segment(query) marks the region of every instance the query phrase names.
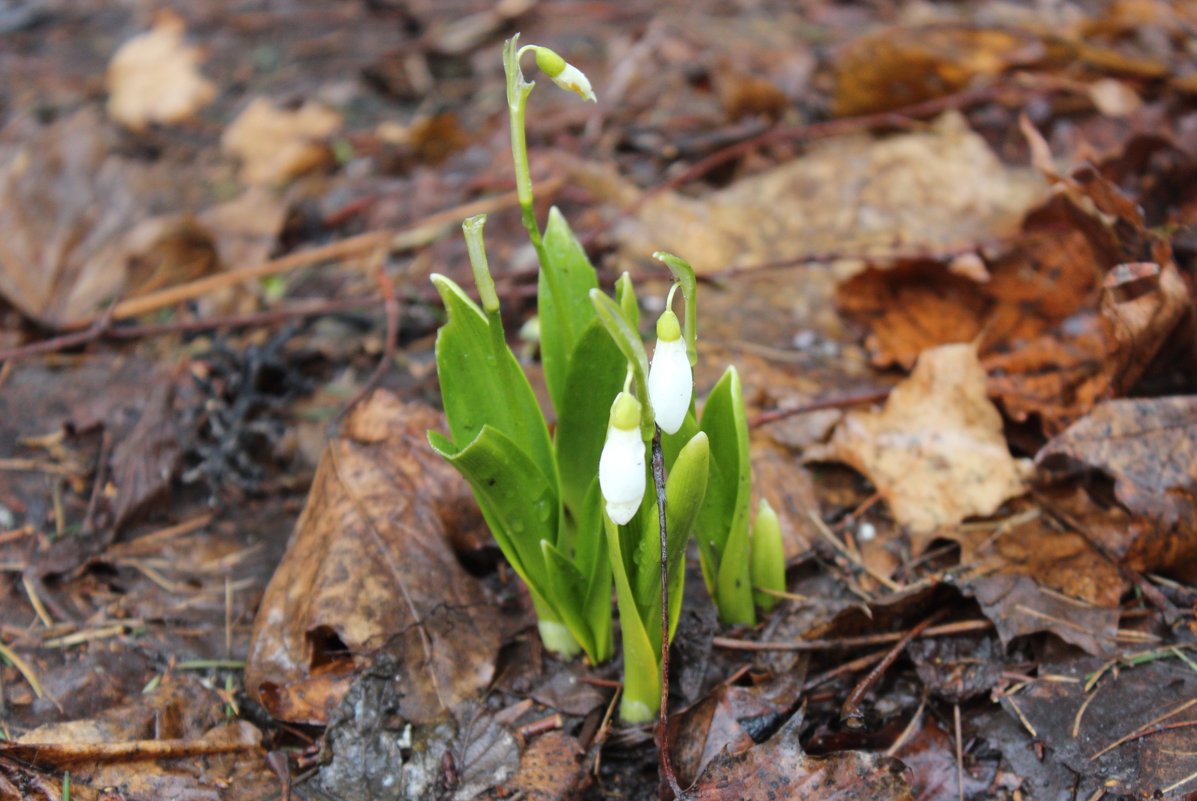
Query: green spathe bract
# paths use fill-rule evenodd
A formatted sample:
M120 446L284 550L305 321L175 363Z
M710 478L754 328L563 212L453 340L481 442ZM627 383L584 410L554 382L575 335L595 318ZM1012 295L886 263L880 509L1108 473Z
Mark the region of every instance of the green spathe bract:
M754 599L757 606L766 612L770 610L778 603L779 597L760 590L768 590L776 593L785 591L785 572L784 551L779 518L767 500L762 498L760 502L752 529L751 544L751 577L754 590Z

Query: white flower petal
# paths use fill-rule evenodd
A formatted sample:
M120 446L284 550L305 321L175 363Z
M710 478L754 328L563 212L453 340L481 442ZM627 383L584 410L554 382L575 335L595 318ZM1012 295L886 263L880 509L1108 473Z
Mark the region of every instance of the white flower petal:
M658 340L654 352L648 378L648 391L657 424L667 433L674 434L679 430L688 411L693 391L693 378L684 340L679 338L671 341Z
M638 427L627 431L610 425L600 459L599 470L600 487L606 504L607 513L614 522L621 525L627 523L637 511L643 499L646 487L645 446Z
M576 93L586 100L597 102L597 99L592 89L590 82L584 73L572 65L567 63L562 71L552 79L555 84L562 88Z

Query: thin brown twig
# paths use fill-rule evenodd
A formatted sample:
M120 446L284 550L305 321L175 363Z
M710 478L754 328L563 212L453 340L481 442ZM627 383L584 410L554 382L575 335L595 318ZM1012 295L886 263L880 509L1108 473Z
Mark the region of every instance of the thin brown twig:
M955 744L957 775L958 795L959 801L964 801L964 784L963 751L962 730L960 708L959 703L953 703L955 731Z
M898 657L915 638L947 613L948 609L944 608L936 611L902 636L884 657L857 685L848 696L841 708L841 722L849 728L860 728L864 723L859 707L866 696L876 685L889 667L896 661Z
M85 331L62 335L0 352L0 359L5 365L34 356L52 353L102 340L128 340L182 333L190 333L225 328L242 328L270 324L297 317L308 317L354 310L376 305L378 298L353 297L344 299L315 300L296 303L283 308L251 313L179 321L163 324L93 327Z
M793 416L824 410L884 401L889 396L891 389L887 388L882 390L877 390L823 399L793 406L783 407L759 413L748 421L749 428L756 428L766 424Z
M1143 736L1165 730L1168 727L1158 727L1157 724L1186 710L1197 704L1197 696L1185 702L1168 712L1144 724L1128 734L1116 740L1090 757L1089 760L1094 760L1113 749L1125 743ZM1185 725L1197 725L1197 721L1188 721ZM1176 727L1181 727L1174 724L1169 725Z
M889 649L862 656L824 672L806 681L803 686L803 691L805 692L835 679L843 675L850 674L869 667L884 659Z
M838 650L899 642L908 632L889 632L836 639L825 639L786 641L753 641L722 637L712 638L712 646L730 650L753 651L813 651ZM955 622L927 628L917 636L926 637L949 636L987 630L993 627L993 622L984 619Z
M120 302L112 311L112 319L119 320L134 317L205 296L212 292L248 281L281 274L322 262L332 262L369 252L378 247L388 245L392 235L389 231L373 231L329 244L308 249L246 268L219 273Z

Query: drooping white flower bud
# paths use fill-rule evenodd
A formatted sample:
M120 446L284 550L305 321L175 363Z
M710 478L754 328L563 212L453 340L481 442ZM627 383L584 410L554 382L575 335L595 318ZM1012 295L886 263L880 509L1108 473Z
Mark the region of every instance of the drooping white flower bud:
M693 376L678 318L671 310L667 309L657 321L657 339L647 380L648 392L657 423L665 433L674 434L679 430L689 409L693 391Z
M645 444L640 434L641 403L628 392L621 392L612 404L607 435L599 462L599 482L608 516L617 524L626 524L638 510L643 499L646 487Z
M553 50L542 46L535 46L536 64L557 85L566 90L575 92L586 100L597 102L597 99L585 74L580 70L567 62Z

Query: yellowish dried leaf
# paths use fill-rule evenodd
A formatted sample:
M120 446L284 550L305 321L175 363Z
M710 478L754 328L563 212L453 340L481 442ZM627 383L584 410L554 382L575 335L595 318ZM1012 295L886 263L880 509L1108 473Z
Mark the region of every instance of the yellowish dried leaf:
M165 12L156 19L153 29L131 39L121 46L112 58L107 71L108 113L117 122L134 131L142 130L151 123L173 124L186 120L215 97L216 87L199 72L199 65L202 55L200 49L187 44L184 38L185 28L183 20L173 13Z
M866 475L888 503L896 520L918 534L961 522L967 517L993 514L1003 502L1023 494L1026 464L1012 458L1007 447L999 412L986 395L986 378L973 344L951 344L927 350L920 357L910 377L896 387L881 411L849 412L837 428L828 446L814 456L845 462Z
M257 185L282 183L327 163L331 156L326 141L342 126L342 117L336 112L310 100L294 111L282 110L265 98L256 98L226 130L222 137L222 149L242 160L241 177L244 182Z

